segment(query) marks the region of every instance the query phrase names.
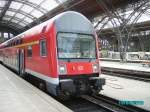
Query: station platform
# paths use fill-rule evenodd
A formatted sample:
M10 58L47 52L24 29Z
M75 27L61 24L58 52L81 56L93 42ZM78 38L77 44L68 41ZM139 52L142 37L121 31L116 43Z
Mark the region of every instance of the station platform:
M141 81L134 80L132 79L128 79L114 76L110 76L102 74L101 78L102 77L106 79L106 86L105 84L103 88L104 90L99 93L110 97L120 101L144 101L144 105L136 105L136 106L144 109L150 111L150 93L149 95L150 87L150 83Z
M72 111L60 103L58 102L50 96L46 94L32 85L21 78L0 64L0 112L68 112Z
M121 72L126 73L140 75L145 75L150 76L150 67L148 65L144 65L144 67L142 63L132 63L126 62L128 63L119 62L105 61L100 61L100 63L102 70Z

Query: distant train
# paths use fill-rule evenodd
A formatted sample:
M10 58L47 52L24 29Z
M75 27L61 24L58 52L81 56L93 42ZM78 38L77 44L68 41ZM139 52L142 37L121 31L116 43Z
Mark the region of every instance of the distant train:
M90 21L85 17L81 14L73 11L68 11L58 15L51 19L41 24L36 26L25 32L5 42L0 45L0 61L5 65L17 71L20 76L24 76L28 77L27 73L28 74L32 75L45 82L46 88L51 94L61 97L64 96L77 95L93 93L99 93L105 83L105 79L99 77L100 73L99 61L98 50L98 39L95 31Z

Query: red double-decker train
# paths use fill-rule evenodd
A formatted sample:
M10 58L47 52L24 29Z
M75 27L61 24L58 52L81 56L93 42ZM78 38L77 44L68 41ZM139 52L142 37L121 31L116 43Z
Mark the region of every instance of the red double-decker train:
M0 45L0 61L5 65L17 71L20 76L24 76L28 77L28 74L32 75L37 78L42 80L46 85L47 90L54 95L59 96L65 96L85 94L96 92L98 93L103 88L101 87L105 84L105 80L99 77L100 73L99 61L98 50L98 39L95 31L90 21L80 13L72 11L68 11L60 14L49 20L39 25L34 27L27 31L5 42Z

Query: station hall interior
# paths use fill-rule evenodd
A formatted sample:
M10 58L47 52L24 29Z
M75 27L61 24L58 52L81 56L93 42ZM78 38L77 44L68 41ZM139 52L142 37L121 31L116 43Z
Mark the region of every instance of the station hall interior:
M150 33L150 0L0 0L0 76L0 112L13 112L25 112L62 112L68 112L72 111L79 112L83 112L87 111L92 112L118 112L122 111L129 112L150 112ZM12 57L5 62L3 56L1 49L3 50L7 47L13 47L13 45L4 46L8 42L16 38L16 41L21 35L32 35L32 29L40 28L40 24L43 27L41 35L47 29L52 26L55 28L50 30L51 31L56 30L55 33L59 32L59 27L63 25L62 29L65 30L65 26L69 33L60 31L60 34L65 37L66 36L74 38L80 37L80 39L76 41L67 39L62 41L63 38L56 42L56 47L61 40L61 45L59 49L52 46L54 42L50 42L50 46L58 52L60 48L62 52L66 48L70 50L69 42L75 43L75 46L69 56L64 53L64 54L57 56L53 54L49 54L55 58L63 57L59 63L59 58L56 63L52 58L52 64L58 64L57 68L52 67L51 73L57 74L55 70L60 69L60 71L58 70L58 75L62 73L56 82L56 75L49 80L46 76L42 77L40 71L36 70L40 73L29 70L32 75L31 76L23 75L23 78L8 65L13 66L13 63L20 68L22 67L25 74L26 68L24 67L31 66L33 69L35 66L39 69L45 66L43 70L47 71L45 62L49 62L36 56L36 59L41 61L42 65L38 65L38 62L33 65L30 59L26 62L26 58L16 57L16 60ZM70 75L71 74L77 74L70 72L76 69L76 66L79 71L80 77L75 78L75 80L87 74L81 71L84 69L89 74L88 69L91 68L94 76L89 76L87 81L95 79L97 82L93 85L100 84L100 90L99 95L83 95L80 97L72 98L68 101L61 101L57 99L55 95L54 96L44 91L45 87L43 84L43 79L47 81L55 81L54 83L62 81L61 87L72 89L69 91L74 91L74 87L69 87L69 84L72 85L72 81L67 85L64 83L71 79L65 78L64 74ZM41 38L37 42L35 37L33 42L27 42L31 40L27 37L27 39L14 44L15 48L23 47L27 45L32 46L39 44L40 47L29 48L29 54L34 56L34 52L31 50L39 50L39 55L45 57L50 57L47 50L43 46L49 45L44 41L40 42ZM91 34L86 34L86 38L81 32L75 34L75 31L85 30L86 31L92 30L91 31L97 39L94 41L90 38ZM79 50L77 49L84 50L90 49L89 57L86 54L83 61L79 53L74 53ZM97 81L96 72L98 68L98 74L101 79ZM44 29L43 24L53 24ZM69 23L76 27L69 30ZM71 18L72 23L67 22L67 16ZM38 81L33 81L35 78L38 74ZM63 42L67 42L68 46L63 45ZM20 63L24 61L23 66L16 63ZM76 63L81 60L81 65ZM72 29L76 29L72 33L70 30ZM67 59L65 58L73 56L73 58ZM17 52L22 52L22 48ZM26 55L26 50L22 55ZM17 62L17 58L22 59ZM92 63L90 68L88 63ZM80 45L76 44L80 41ZM87 44L87 48L83 46ZM95 60L91 58L95 56ZM28 76L28 78L24 78L24 76ZM80 81L76 84L80 85ZM93 42L96 47L93 47ZM93 55L94 52L98 54ZM87 82L83 81L81 84ZM91 59L87 60L87 57ZM59 93L59 90L55 91ZM29 65L24 64L29 63ZM70 94L66 92L65 94Z

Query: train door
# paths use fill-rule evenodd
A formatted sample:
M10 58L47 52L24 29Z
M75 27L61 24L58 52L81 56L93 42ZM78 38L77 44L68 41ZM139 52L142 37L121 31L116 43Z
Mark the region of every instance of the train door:
M24 49L20 49L19 58L19 72L20 76L23 76L25 72L25 60L24 53Z

